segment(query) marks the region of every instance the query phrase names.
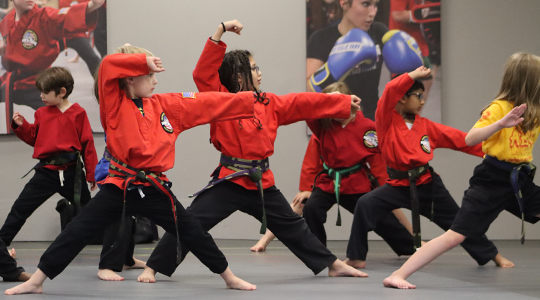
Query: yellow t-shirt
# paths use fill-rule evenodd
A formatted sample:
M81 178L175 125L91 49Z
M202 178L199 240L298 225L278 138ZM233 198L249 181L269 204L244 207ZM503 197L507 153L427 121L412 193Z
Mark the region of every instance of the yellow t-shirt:
M533 146L540 132L540 126L525 134L520 131L518 127L512 127L510 128L503 128L484 141L482 145L482 150L487 154L500 160L515 163L527 163L532 161L532 156ZM496 100L483 112L481 117L474 126L476 128L481 128L491 124L503 118L513 107L513 103L502 100Z

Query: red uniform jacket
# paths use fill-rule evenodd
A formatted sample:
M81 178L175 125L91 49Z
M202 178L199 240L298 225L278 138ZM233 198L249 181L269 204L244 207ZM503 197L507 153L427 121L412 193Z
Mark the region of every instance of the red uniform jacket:
M332 95L316 93L301 93L278 96L274 94L266 93L269 102L267 106L259 102L255 102L255 116L262 125L262 129L257 128L257 119L247 120L241 120L242 127L235 121L211 123L211 141L217 150L228 156L252 160L262 160L274 154L274 144L279 126L293 123L301 120L323 118L348 118L350 114L351 98L347 95ZM200 91L228 91L220 82L218 71L224 57L226 49L226 44L222 42L216 44L208 40L193 73L195 83ZM242 176L229 180L248 189L257 190L256 185L246 176ZM263 173L262 184L265 189L275 185L273 172L269 170ZM235 172L227 168L222 168L218 177L222 178Z
M97 10L86 16L86 3L81 3L65 9L59 10L48 7L39 8L36 4L33 9L24 14L19 21L15 23L15 8L0 22L0 32L6 44L5 52L2 56L2 65L7 71L2 77L3 84L14 79L14 90L31 88L35 88L35 79L37 74L44 69L49 68L59 55L59 48L58 41L66 35L78 32L85 32L94 29L97 23Z
M69 8L74 5L82 3L86 3L86 4L91 0L58 0L58 5L59 9L65 8ZM86 33L84 32L78 32L76 33L67 35L63 38L68 39L72 39L82 37L87 37Z
M175 142L179 134L183 131L193 127L211 122L253 117L253 104L254 98L252 92L235 94L225 93L182 93L156 94L149 98L143 98L144 117L134 103L119 86L118 79L149 74L146 58L145 54L113 54L105 57L102 62L99 71L100 114L102 125L107 135L107 146L113 157L137 169L158 173L167 171L173 167L175 156ZM124 180L117 177L107 177L103 183L112 183L123 189ZM162 179L167 180L163 174Z
M402 171L427 164L433 157L433 150L437 148L448 148L483 157L483 153L480 144L470 147L465 144L465 133L457 129L433 122L418 115L415 116L413 127L409 130L403 118L394 108L399 101L413 84L414 80L407 74L403 74L388 83L378 104L376 112L376 127L379 143L379 147L388 167ZM394 186L409 186L409 179L392 180L388 179L388 183ZM431 181L431 174L427 171L417 180L417 184L424 184Z
M18 126L14 121L11 125L14 132L21 140L34 147L34 151L33 158L40 159L66 152L79 151L82 156L86 170L86 181L95 182L94 173L97 162L97 157L91 127L85 110L76 103L62 113L56 106L47 106L39 108L35 113L35 124L29 124L24 118L22 126ZM66 166L56 166L48 165L44 167L54 170L65 170Z
M346 168L351 167L359 163L366 165L366 161L371 167L371 171L379 181L383 183L387 179L386 168L379 151L377 137L375 130L375 122L364 117L362 113L358 112L355 120L344 127L340 123L333 121L333 128L326 130L321 127L318 120L307 121L308 125L319 142L319 147L317 152L308 150L304 159L303 168L308 158L308 154L316 153L320 155L329 168ZM342 194L353 194L366 193L371 191L371 184L364 170L342 178L340 190ZM334 187L333 180L326 174L322 174L317 180L316 186L328 193L334 193Z
M323 167L323 161L322 161L319 149L320 149L320 143L315 135L311 135L306 151L303 161L301 171L299 189L301 191L311 191L315 178L318 173L322 171Z

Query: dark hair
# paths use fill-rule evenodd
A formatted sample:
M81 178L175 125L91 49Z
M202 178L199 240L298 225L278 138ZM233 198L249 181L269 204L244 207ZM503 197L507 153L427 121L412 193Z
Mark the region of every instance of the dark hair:
M251 55L249 51L245 50L234 50L225 54L221 67L218 69L221 84L225 86L229 92L234 93L241 91L249 91L249 82L253 87L253 79L251 73L251 65L249 59ZM240 77L242 80L242 85L241 87L238 81Z
M416 79L414 83L411 87L406 93L407 94L419 89L423 90L421 91L425 91L425 89L424 85L421 81L417 80Z
M36 87L42 92L46 94L54 90L56 96L60 94L62 88L65 88L66 93L63 99L67 99L70 94L72 93L74 84L74 80L70 72L67 68L61 67L52 67L39 73L36 79Z
M229 92L234 93L245 91L250 91L250 85L252 88L254 93L255 101L260 102L265 105L269 104L269 99L266 97L266 93L261 93L260 90L255 90L254 87L252 75L251 66L249 59L252 56L250 52L246 50L234 50L226 53L222 63L218 71L221 83ZM256 125L257 129L262 130L263 126L261 121L255 116L250 120ZM239 127L243 128L241 120L238 120ZM240 77L242 80L242 87L238 81Z

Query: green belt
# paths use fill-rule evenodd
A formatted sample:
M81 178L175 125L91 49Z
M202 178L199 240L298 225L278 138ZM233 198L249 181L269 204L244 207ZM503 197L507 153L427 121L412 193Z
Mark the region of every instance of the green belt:
M323 169L315 178L313 186L315 187L315 184L318 178L322 174L326 174L333 180L334 186L334 190L336 197L336 201L338 208L336 226L341 226L340 201L339 203L340 195L340 188L341 180L343 176L347 176L355 173L361 170L364 166L360 163L349 168L337 169L329 168L325 162L323 162Z

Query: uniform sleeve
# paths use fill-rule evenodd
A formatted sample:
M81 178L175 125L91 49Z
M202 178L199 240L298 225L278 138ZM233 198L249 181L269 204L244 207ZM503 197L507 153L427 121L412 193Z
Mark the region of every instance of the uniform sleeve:
M254 116L254 99L253 92L228 93L212 92L206 93L189 93L190 97L184 97L184 94L179 93L175 94L157 94L153 96L160 102L166 113L174 116L173 120L176 124L181 129L178 133L193 127L214 122L251 118Z
M83 110L77 117L77 125L79 134L79 138L82 148L81 152L83 159L86 171L86 181L92 182L95 181L95 171L97 163L97 156L94 143L91 127L89 120L85 111Z
M351 107L351 96L339 94L326 94L320 93L306 92L304 93L294 93L275 97L276 103L274 103L276 116L278 121L278 125L285 125L304 120L326 118L349 118Z
M308 144L302 165L300 180L299 191L311 191L316 176L323 168L322 161L320 158L320 145L318 140L315 135L312 135Z
M227 45L221 41L217 44L208 39L201 55L192 74L197 87L200 92L218 91L223 92L229 92L221 83L218 71L223 61Z
M414 80L407 74L403 74L390 81L386 86L382 95L377 104L377 108L376 112L375 119L377 123L377 131L385 131L390 125L392 121L391 114L399 100L400 100L414 83Z
M149 74L149 70L148 68L145 54L113 54L105 57L102 61L99 70L98 84L100 108L100 116L103 128L106 130L108 116L116 114L119 106L119 102L124 91L120 89L118 79L128 77L134 77Z
M86 10L88 3L80 3L72 6L60 9L61 10L50 8L45 8L44 16L46 20L45 28L47 28L51 37L55 39L60 40L66 35L94 30L97 24L97 10L89 14L86 14Z
M472 146L466 146L465 139L466 133L454 128L427 120L429 122L428 131L429 139L433 149L440 148L447 148L466 153L480 157L484 157L484 153L482 150L482 143Z
M388 179L388 175L386 169L386 164L381 153L376 153L376 154L369 157L365 160L369 163L371 172L375 177L381 186L385 184L386 180Z
M23 126L18 126L12 119L11 127L16 135L23 141L29 145L33 147L35 144L39 128L40 120L38 111L36 111L34 118L35 119L34 124L28 123L24 117L23 122Z
M485 127L492 124L501 119L504 117L504 112L503 108L500 103L492 102L490 106L483 111L480 119L475 123L474 128L480 128Z

